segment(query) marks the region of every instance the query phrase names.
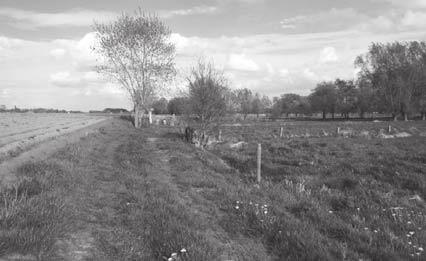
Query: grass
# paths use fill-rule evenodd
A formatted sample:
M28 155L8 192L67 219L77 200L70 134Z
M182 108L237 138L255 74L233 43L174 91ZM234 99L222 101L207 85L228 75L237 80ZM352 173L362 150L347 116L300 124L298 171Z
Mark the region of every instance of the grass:
M266 128L256 124L242 127L230 126L223 130L225 139L234 142L243 140L249 143L241 149L231 149L225 144L217 145L210 151L197 149L181 140L177 128L163 126L135 131L127 121L114 119L97 132L63 148L45 162L30 162L19 168L20 182L16 186L2 190L0 225L0 256L31 255L42 260L76 259L75 254L84 248L82 260L240 260L423 260L426 242L426 212L424 200L426 193L424 137L417 135L402 139L384 139L359 137L315 136L280 139L274 131L281 123ZM331 131L337 126L333 123L297 122L286 130L289 136L309 132ZM256 148L259 141L263 144L263 183L259 186L254 181ZM414 127L420 133L425 127L423 123L411 122L398 129L410 131ZM357 123L356 129L374 131L378 123ZM73 245L67 240L78 236L85 246ZM86 238L81 238L82 231L88 232ZM58 242L67 243L64 249Z

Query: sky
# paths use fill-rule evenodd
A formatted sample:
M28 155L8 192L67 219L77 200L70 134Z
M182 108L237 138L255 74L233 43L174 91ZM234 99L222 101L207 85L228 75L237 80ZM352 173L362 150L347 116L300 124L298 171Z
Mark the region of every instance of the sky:
M90 48L97 43L92 27L94 21L106 23L114 20L123 12L132 12L140 7L161 17L172 28L171 40L177 45L176 61L178 76L161 95L172 97L184 89L184 77L200 56L212 61L228 77L231 88L249 88L256 92L273 97L285 93L309 94L318 82L337 78L354 79L358 70L353 66L356 56L365 53L372 42L408 41L413 40L423 41L426 37L426 0L229 0L72 0L0 0L0 104L25 108L43 107L85 111L114 107L131 108L131 103L126 93L116 84L108 81L94 70L97 60Z

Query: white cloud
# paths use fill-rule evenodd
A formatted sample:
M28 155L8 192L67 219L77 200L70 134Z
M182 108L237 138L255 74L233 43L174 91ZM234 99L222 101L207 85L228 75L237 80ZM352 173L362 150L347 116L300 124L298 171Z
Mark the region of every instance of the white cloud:
M67 12L49 13L43 13L12 8L0 8L0 16L8 17L12 19L14 24L18 26L30 28L56 27L65 26L89 26L93 24L94 20L101 21L107 21L112 19L118 16L118 14L114 12L103 11L85 10L72 10Z
M320 62L321 63L326 63L335 62L339 60L339 58L334 47L326 47L321 51L320 56L319 60Z
M390 3L395 6L399 7L412 8L426 8L426 1L422 0L375 0L381 2L386 2Z
M426 12L416 12L409 10L404 15L401 21L401 23L403 26L412 27L424 27L426 23Z
M251 59L249 58L244 54L230 54L229 58L228 65L231 69L245 71L257 71L260 69L257 63Z
M55 58L57 59L61 58L66 54L66 50L65 50L61 48L56 48L52 50L51 49L50 55Z
M79 78L72 76L70 72L66 71L64 72L59 72L51 74L50 77L49 82L52 84L56 86L63 87L75 87L75 86L80 84L81 81L80 78Z
M159 11L159 16L163 17L164 18L171 18L177 16L201 15L205 15L214 14L218 12L218 8L214 6L198 6L186 9L170 10L165 10Z

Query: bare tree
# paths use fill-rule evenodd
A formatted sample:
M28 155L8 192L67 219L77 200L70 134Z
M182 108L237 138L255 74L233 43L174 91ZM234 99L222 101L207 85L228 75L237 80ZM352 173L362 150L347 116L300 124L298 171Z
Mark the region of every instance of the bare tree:
M221 117L225 116L227 109L226 102L227 86L227 82L222 72L217 70L211 62L205 62L204 60L200 59L195 67L193 67L189 77L187 78L189 87L189 96L190 110L197 118L201 126L201 130L204 134L213 123L217 123Z
M110 23L103 24L95 23L94 26L99 42L99 46L93 49L102 57L102 65L98 66L98 71L110 77L120 84L129 94L134 105L135 117L135 128L141 127L141 119L145 111L149 109L158 91L163 87L165 82L169 81L176 73L174 61L175 55L175 46L170 40L171 31L167 25L160 20L157 16L143 12L140 8L133 16L125 13L121 15L118 19Z

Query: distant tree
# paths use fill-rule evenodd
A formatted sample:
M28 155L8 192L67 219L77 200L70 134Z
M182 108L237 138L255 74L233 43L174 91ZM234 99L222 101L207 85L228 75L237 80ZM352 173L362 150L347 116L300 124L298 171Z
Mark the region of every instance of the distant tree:
M200 59L197 65L193 67L190 76L187 78L189 86L189 102L192 113L197 116L197 118L201 126L201 130L204 132L213 124L217 124L226 113L226 95L228 91L226 78L224 77L223 73L217 70L211 62L206 62Z
M355 106L359 114L360 118L364 118L366 112L372 112L376 110L382 111L384 109L380 108L380 101L377 101L377 100L379 96L375 94L375 91L372 86L370 80L364 77L359 77L357 80L356 84L357 86L357 90L356 94L357 96Z
M267 113L267 112L271 111L272 107L272 102L270 98L268 96L264 95L261 100L262 107L263 109L263 113Z
M253 96L252 91L246 88L242 88L244 89L238 89L235 91L237 100L239 107L239 112L243 115L244 119L246 119L248 114L252 111L252 104Z
M263 109L261 95L258 93L257 92L252 100L251 105L251 111L254 115L255 113L258 119L259 115L260 114L263 112Z
M177 97L170 100L167 107L168 111L169 114L182 115L186 113L190 113L188 111L188 105L189 101L187 97Z
M147 13L139 9L134 15L122 14L117 20L105 24L95 23L94 27L100 45L93 49L102 56L102 64L98 67L98 71L110 77L120 84L129 94L133 103L135 114L135 125L138 129L141 125L140 119L145 111L149 109L156 95L163 85L175 75L175 66L174 62L175 52L175 45L170 41L171 31L168 26L155 15Z
M407 43L395 42L386 44L374 43L370 46L367 54L357 57L355 64L361 69L361 77L367 78L371 83L376 95L380 96L380 98L384 105L386 112L391 113L396 121L399 114L403 114L405 120L408 120L408 114L413 113L422 102L418 102L422 92L425 87L425 69L426 44L423 42L411 42Z
M331 112L333 119L335 114L338 99L337 98L337 92L335 84L332 82L323 82L318 84L309 97L309 101L313 111L321 111L324 119L326 119L326 114Z
M156 114L167 114L168 112L168 100L163 97L160 99L155 101L152 105L153 113Z
M336 79L335 84L337 88L338 106L338 111L345 117L343 118L349 119L349 113L357 112L356 111L357 107L356 109L358 95L357 93L358 91L353 81L349 80L350 81L340 79Z
M226 108L227 113L230 114L235 114L239 109L238 98L237 100L236 92L228 88L225 94Z

